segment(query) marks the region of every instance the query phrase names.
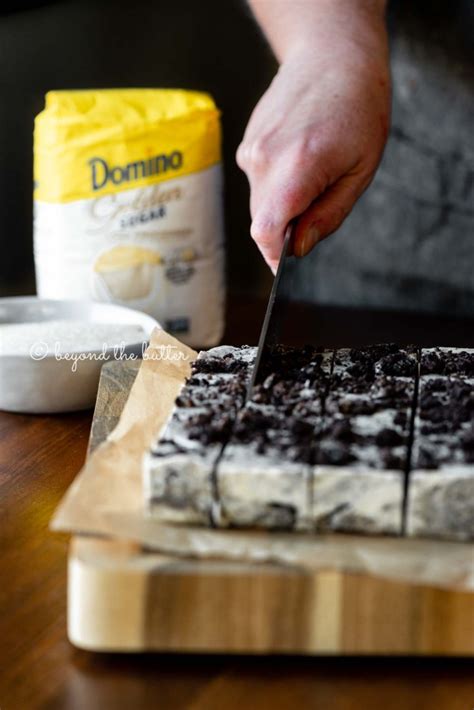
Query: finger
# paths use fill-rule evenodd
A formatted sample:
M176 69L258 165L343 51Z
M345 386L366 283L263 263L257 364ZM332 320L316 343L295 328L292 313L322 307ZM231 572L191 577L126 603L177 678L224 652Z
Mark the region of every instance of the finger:
M287 178L276 168L273 180L263 179L259 176L251 177L251 212L252 216L251 235L269 266L273 269L278 263L283 244L286 227L291 220L308 209L316 195L320 194L328 186L325 176L305 176L303 172L293 171L293 176Z
M252 222L250 230L251 235L264 259L274 272L279 260L283 245L284 219L275 214L272 216L257 216Z
M299 218L295 230L293 242L293 253L299 257L305 256L317 243L337 230L351 210L359 197L370 183L370 179L363 179L352 174L348 174L339 180L325 191L318 199L313 202Z

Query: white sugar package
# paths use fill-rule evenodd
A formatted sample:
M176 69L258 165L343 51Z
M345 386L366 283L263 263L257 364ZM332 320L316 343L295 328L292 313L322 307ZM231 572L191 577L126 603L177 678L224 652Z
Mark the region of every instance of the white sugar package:
M220 114L211 97L205 93L177 90L141 89L55 91L47 93L45 109L36 117L34 143L34 252L38 295L44 298L83 299L110 302L138 309L156 318L165 329L191 345L212 346L220 340L224 326L224 264Z

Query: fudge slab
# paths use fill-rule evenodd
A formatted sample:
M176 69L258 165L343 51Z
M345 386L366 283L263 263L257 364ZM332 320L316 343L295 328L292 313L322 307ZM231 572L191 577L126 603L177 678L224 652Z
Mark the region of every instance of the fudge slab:
M421 353L410 347L384 345L358 349L320 352L316 349L275 348L268 362L264 381L256 387L250 402L244 400L256 349L221 346L200 355L168 421L144 463L146 494L151 514L163 520L227 526L401 535L405 502L407 534L459 540L474 539L474 428L473 423L474 351L449 348L424 349ZM420 373L417 412L413 413L418 366Z
M325 421L318 443L316 462L312 472L312 522L317 531L336 531L398 535L402 533L402 516L406 470L408 465L411 412L414 400L417 354L413 348L402 348L392 345L383 345L354 350L342 349L337 351L329 393L325 403Z

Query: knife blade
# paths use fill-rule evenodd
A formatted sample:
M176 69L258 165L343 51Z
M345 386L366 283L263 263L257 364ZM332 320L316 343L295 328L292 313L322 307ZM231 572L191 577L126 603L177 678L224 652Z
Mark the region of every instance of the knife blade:
M283 246L271 291L259 339L256 358L247 392L247 401L251 397L254 387L262 380L263 367L266 355L272 346L280 342L281 331L288 300L281 286L282 282L291 277L291 269L288 268L294 257L289 255L295 222L291 221L287 227L284 238Z

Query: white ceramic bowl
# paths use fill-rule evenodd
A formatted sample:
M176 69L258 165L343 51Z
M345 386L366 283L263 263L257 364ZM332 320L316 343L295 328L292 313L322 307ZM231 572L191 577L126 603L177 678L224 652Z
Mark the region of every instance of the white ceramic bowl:
M112 345L103 352L103 348L82 351L74 348L74 354L87 353L83 359L78 361L74 372L72 360L59 358L55 352L42 353L35 360L30 353L11 355L6 347L3 355L0 342L0 409L14 412L35 413L51 413L73 411L90 408L94 405L101 368L105 360L117 356ZM144 340L148 341L154 328L160 326L153 318L139 311L111 304L81 301L40 299L35 297L0 298L0 324L5 324L60 320L70 320L94 323L109 323L140 326L145 333ZM123 355L141 357L143 346L142 341L125 345ZM102 352L102 359L97 358Z

